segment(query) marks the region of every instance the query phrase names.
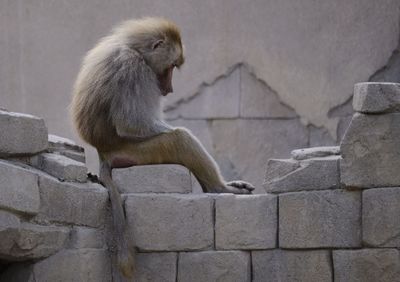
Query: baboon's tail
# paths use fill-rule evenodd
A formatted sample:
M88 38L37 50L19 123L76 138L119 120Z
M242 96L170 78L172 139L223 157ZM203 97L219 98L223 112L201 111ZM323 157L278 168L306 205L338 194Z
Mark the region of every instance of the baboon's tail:
M100 159L100 180L104 186L108 189L111 203L112 211L113 229L113 235L115 240L116 248L116 260L117 266L120 271L124 277L128 278L132 278L134 273L134 250L132 245L130 242L127 227L125 215L123 210L121 197L115 184L111 176L111 168L109 164L101 159L101 155L99 153Z

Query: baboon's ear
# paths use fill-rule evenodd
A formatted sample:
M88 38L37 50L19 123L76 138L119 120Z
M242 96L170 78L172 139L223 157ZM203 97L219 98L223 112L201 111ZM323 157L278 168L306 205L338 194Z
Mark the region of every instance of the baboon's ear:
M153 49L154 50L161 46L164 42L164 40L163 39L159 39L161 40L157 40L156 43L155 41L152 47Z

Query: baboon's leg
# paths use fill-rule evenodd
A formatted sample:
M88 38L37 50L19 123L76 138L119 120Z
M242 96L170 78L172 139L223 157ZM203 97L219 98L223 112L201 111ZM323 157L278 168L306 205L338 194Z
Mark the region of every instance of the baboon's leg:
M188 130L181 128L176 128L170 132L161 134L144 141L127 143L121 150L107 153L107 157L111 162L112 166L117 167L122 166L129 163L137 165L158 164L180 164L186 167L195 175L202 187L204 192L217 193L225 193L248 194L255 188L250 184L242 181L225 182L220 173L217 165L201 144Z

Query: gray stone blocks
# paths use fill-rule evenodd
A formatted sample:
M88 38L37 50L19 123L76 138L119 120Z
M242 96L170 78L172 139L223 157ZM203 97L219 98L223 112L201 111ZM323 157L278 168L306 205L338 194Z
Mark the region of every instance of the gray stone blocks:
M87 178L87 169L84 163L75 160L70 158L63 155L51 153L44 153L39 155L32 158L32 164L36 167L59 179L63 181L70 181L85 182Z
M0 161L0 208L3 208L30 214L36 214L39 210L40 200L38 184L38 176L29 170L4 161Z
M400 247L400 188L396 187L397 188L386 188L370 189L363 191L362 201L363 203L363 215L362 219L363 235L363 241L365 245L376 247Z
M176 282L177 270L177 263L178 257L177 253L169 252L164 252L162 253L138 253L136 256L136 264L135 282Z
M71 231L69 246L71 248L78 249L87 248L91 248L100 249L106 247L105 236L104 231L97 229L78 226L74 226Z
M35 259L47 257L63 248L69 235L69 230L67 227L41 226L27 223L17 224L17 222L13 222L13 224L8 225L1 221L0 232L0 258L10 261L21 261L31 259Z
M46 149L48 144L47 138L47 129L43 119L30 115L0 110L0 132L2 132L0 139L0 155L4 156L15 155L28 155L37 153Z
M400 152L399 146L400 136L400 113L393 113L381 115L368 115L356 113L353 118L349 127L342 141L341 146L342 160L340 161L341 179L344 185L351 187L364 188L394 186L400 186L400 174L398 170L400 164L400 160L398 156Z
M253 282L274 281L289 281L328 282L332 281L332 274L330 254L329 250L296 251L281 250L277 249L278 250L254 251L252 253L253 275Z
M191 187L192 185L189 170L183 166L175 165L149 165L145 166L135 166L130 168L120 169L113 169L113 178L121 193L189 193L192 191Z
M352 282L356 281L369 282L400 282L400 255L398 249L363 249L361 250L339 250L333 251L333 255L334 273L335 281L342 282Z
M38 281L48 282L53 281L96 282L107 282L112 281L110 263L109 257L106 250L88 249L83 249L79 250L64 250L46 259L30 265L25 264L12 266L4 273L0 276L0 280L5 281L27 281L31 282Z
M301 160L315 158L320 158L335 155L340 155L340 147L338 146L326 146L322 147L316 147L299 149L293 150L291 153L292 158L296 160Z
M85 184L68 182L61 182L56 179L44 176L40 176L39 180L41 205L39 213L34 220L41 222L52 222L69 223L79 225L83 225L91 227L98 227L104 224L106 212L108 204L108 193L105 188L98 184L90 183Z
M191 195L171 194L167 195L155 194L137 194L128 196L125 203L126 212L129 225L132 229L136 244L140 250L151 251L168 251L199 250L208 249L213 246L213 199L205 195Z
M203 252L179 253L178 278L178 282L201 282L208 281L231 282L250 282L250 267L250 254L246 252L236 251L207 251Z
M382 82L378 83L374 82L369 83L365 82L355 84L354 88L353 107L355 111L363 113L372 114L384 113L393 112L400 112L400 84L396 83L392 83Z
M283 248L322 248L359 247L361 243L361 197L360 192L356 191L334 190L328 190L324 191L310 191L304 192L283 194L279 195L279 245Z
M83 163L85 163L85 155L84 148L79 146L73 141L69 139L58 136L49 133L48 138L48 143L49 145L47 151L51 153L55 153L63 155L67 157Z
M267 249L276 247L277 229L277 197L272 195L251 195L249 196L224 194L215 197L216 201L215 207L216 207L215 237L217 249Z
M273 193L277 193L308 190L322 190L340 187L339 172L339 168L338 168L340 156L329 156L325 157L307 159L299 161L291 160L278 160L272 159L267 162L267 171L264 186L266 192Z

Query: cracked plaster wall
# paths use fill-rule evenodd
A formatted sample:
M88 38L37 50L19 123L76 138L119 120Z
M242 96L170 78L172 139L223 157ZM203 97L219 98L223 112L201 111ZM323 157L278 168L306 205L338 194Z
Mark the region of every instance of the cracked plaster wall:
M9 110L27 112L44 117L51 132L76 139L67 116L71 89L82 57L100 37L106 34L114 24L124 19L146 15L166 16L181 25L186 51L187 62L174 79L175 93L166 99L167 115L176 124L189 124L210 149L216 154L227 176L241 176L258 182L262 177L266 159L270 157L285 157L285 153L296 147L335 143L335 135L342 136L352 111L350 107L353 84L360 81L379 80L398 81L400 60L398 55L400 4L399 0L365 1L353 0L317 1L311 0L297 1L289 0L249 1L208 0L144 1L121 0L115 1L95 0L51 1L5 0L0 2L0 106ZM89 166L95 171L97 161L93 150L88 150ZM190 106L189 100L197 101L197 105ZM220 97L216 105L213 96Z

